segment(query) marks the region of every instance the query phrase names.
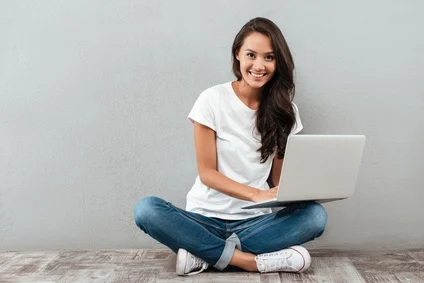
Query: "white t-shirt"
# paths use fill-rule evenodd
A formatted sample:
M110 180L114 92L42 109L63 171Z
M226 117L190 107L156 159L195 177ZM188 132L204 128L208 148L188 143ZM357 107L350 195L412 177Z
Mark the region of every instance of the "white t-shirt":
M195 121L208 127L216 132L217 162L217 170L227 177L239 183L263 190L269 189L267 179L270 173L275 152L270 156L265 163L260 163L261 155L257 150L261 145L261 138L255 126L255 115L256 111L249 108L238 98L233 89L232 81L209 88L201 93L188 116L189 121ZM186 210L194 212L210 217L232 220L243 219L270 213L272 209L241 209L242 206L252 202L231 197L203 184L198 175L192 188L187 195L187 201ZM299 118L297 106L293 103L296 116L296 122L292 129L291 135L301 131L303 127Z

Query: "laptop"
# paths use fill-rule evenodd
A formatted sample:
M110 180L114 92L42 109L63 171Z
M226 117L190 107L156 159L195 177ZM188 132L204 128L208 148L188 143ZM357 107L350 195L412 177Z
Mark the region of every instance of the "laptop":
M345 199L353 195L362 157L362 155L366 139L364 135L291 135L288 139L286 149L280 180L277 198L241 207L245 209L258 208L280 207L295 203L307 201L314 201L321 203Z

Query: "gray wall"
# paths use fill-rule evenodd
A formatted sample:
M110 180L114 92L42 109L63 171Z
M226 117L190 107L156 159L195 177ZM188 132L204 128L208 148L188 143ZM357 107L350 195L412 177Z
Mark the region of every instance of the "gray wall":
M185 119L199 93L207 87L233 79L230 70L230 48L235 34L248 19L263 15L275 21L285 34L295 58L297 79L297 102L305 128L304 133L325 134L366 134L367 142L355 196L350 199L325 205L329 214L328 227L323 237L307 246L316 247L366 249L424 248L423 197L424 92L422 87L424 68L423 3L419 1L269 1L259 5L257 1L154 1L26 1L2 0L0 7L0 250L92 249L162 247L137 229L133 221L133 207L142 196L155 195L168 199L178 206L185 206L185 196L197 176L191 124Z

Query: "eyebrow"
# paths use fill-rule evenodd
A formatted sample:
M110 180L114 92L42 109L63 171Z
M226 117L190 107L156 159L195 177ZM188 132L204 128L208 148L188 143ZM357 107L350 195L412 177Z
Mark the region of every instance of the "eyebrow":
M248 51L254 53L258 53L256 51L249 49L245 49L245 51ZM271 51L269 52L264 53L267 55L269 54L273 54L275 52Z

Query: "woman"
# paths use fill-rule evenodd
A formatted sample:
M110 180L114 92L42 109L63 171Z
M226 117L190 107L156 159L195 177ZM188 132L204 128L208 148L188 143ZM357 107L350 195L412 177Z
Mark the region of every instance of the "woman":
M201 272L211 265L221 271L231 264L248 271L271 272L281 271L302 272L310 266L311 259L307 250L299 245L320 236L326 225L327 215L322 205L312 202L291 205L275 213L268 209L241 209L242 206L276 197L288 134L297 134L303 127L300 120L297 106L292 102L295 88L293 76L294 64L289 48L279 28L270 20L256 17L245 24L235 38L232 49L233 71L238 80L211 87L200 94L188 117L193 122L198 171L199 175L187 196L186 211L156 197L148 197L141 200L135 208L135 220L138 227L177 253L176 271L178 275L189 275Z

